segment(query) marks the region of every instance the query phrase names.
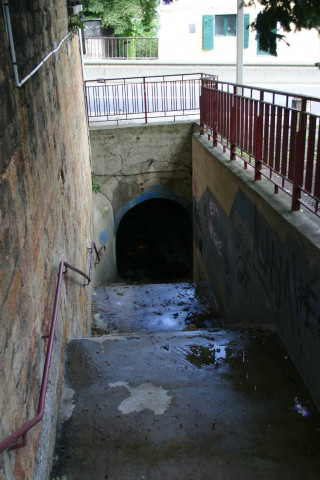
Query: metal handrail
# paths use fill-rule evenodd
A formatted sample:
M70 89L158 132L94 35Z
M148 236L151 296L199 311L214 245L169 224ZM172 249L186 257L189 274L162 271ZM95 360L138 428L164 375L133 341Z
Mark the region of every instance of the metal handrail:
M158 46L159 42L157 37L111 37L85 37L85 51L86 49L85 58L100 58L112 60L131 60L138 59L153 60L158 59Z
M291 197L291 211L298 211L302 205L320 217L320 98L299 94L220 81L209 75L202 75L200 110L201 134L208 133L208 139L212 138L214 147L220 143L224 150L230 150L230 161L238 157L243 161L245 170L248 165L254 169L254 180L260 180L263 176L274 185L274 193L278 194L279 188Z
M95 243L92 241L91 248L92 252L91 254L89 276L75 267L64 261L61 261L59 267L57 284L56 288L55 299L49 335L45 335L41 338L49 338L44 367L39 398L37 413L35 417L24 424L0 443L0 453L1 453L8 448L11 450L20 448L26 445L27 436L27 432L43 419L45 404L45 398L47 389L49 373L52 355L57 319L59 305L61 293L61 288L63 275L67 273L68 269L72 270L87 279L88 283L83 286L87 286L92 280L91 276L93 257L93 253L96 252L98 260L96 264L100 262L100 257L97 251ZM16 442L22 437L22 442L11 445Z
M199 101L202 73L185 73L181 74L160 75L106 79L86 80L85 85L87 114L89 122L113 122L117 125L121 122L129 122L143 119L145 123L158 118L176 118L187 115L199 116L200 110ZM214 76L215 80L219 78Z
M118 40L123 40L130 39L128 40L134 39L153 40L158 40L158 38L156 37L141 37L135 36L137 37L131 36L126 37L110 36L101 36L99 37L85 37L85 40L97 40L101 39L110 40L115 40L120 39Z
M148 82L148 79L160 79L164 80L168 77L181 77L181 78L193 76L195 77L199 76L201 78L207 78L207 74L199 72L193 73L182 73L172 74L158 75L140 76L126 77L104 78L100 78L93 80L86 80L85 83L86 85L92 83L92 84L119 81L126 83L126 81L131 80L136 80L141 79L142 82L144 77ZM216 79L213 81L218 81L218 76L210 76L210 79Z
M223 81L217 79L217 76L209 74L202 73L200 78L204 81L207 80L218 84L232 87L234 91L238 91L239 89L242 91L250 91L254 90L263 93L268 93L276 95L285 96L291 98L306 99L306 100L319 102L319 97L315 97L297 93L291 92L286 92L282 90L278 90L261 87L251 85L243 84L239 84L231 82ZM210 87L205 86L209 89Z

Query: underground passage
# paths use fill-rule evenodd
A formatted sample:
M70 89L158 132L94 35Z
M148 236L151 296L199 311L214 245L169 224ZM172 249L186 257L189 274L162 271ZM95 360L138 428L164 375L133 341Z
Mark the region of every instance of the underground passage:
M289 6L314 5L316 26L301 38L292 37L298 51L282 55L287 46L279 41L279 59L262 54L253 28L268 2L259 1L253 8L229 2L155 1L116 0L107 2L2 0L0 19L0 110L1 128L0 154L0 480L320 480L320 94L320 70L315 67L320 20L315 1L292 0ZM241 39L247 84L236 83L232 44ZM237 14L236 36L216 35L216 27ZM114 37L118 13L134 37ZM152 43L157 50L149 59L144 54ZM80 18L95 24L91 34ZM103 58L118 47L117 58ZM99 3L99 13L87 10ZM287 91L274 90L280 83Z
M165 199L151 199L136 206L125 214L120 223L117 234L117 245L116 243L118 274L124 280L139 282L147 281L151 283L158 283L173 282L179 280L189 280L192 276L192 222L189 214L180 204L174 201Z

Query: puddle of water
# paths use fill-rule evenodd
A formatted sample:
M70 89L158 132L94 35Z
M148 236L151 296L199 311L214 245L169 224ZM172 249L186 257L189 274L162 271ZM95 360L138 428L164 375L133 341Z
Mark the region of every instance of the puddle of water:
M223 347L219 347L215 348L215 345L210 344L206 346L200 345L190 345L188 348L188 353L186 354L186 358L188 362L199 368L206 366L213 365L219 365L219 361L225 358L226 353L226 349Z
M284 396L294 407L294 398L298 396L299 402L310 404L310 399L297 371L277 334L273 333L249 330L239 330L226 331L223 336L219 335L216 342L212 337L210 344L201 341L197 344L193 342L180 351L187 361L198 368L208 369L213 368L225 379L231 381L234 387L240 392L248 396L258 396L262 398L268 398L274 394Z
M237 392L237 403L233 407L240 409L245 405L245 414L251 423L249 428L253 430L256 440L254 455L265 460L277 461L285 458L290 466L305 465L307 469L312 465L320 465L320 416L303 384L297 371L277 334L254 331L233 330L225 333L224 337L218 336L208 344L198 345L193 342L181 352L188 362L199 369L211 370L226 382L224 388L228 391ZM302 415L301 411L308 411L308 417ZM306 473L306 478L318 478Z

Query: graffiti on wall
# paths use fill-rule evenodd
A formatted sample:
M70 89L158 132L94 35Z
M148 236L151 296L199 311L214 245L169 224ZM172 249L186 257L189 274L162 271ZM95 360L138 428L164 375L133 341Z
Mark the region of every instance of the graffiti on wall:
M287 240L284 245L280 240L277 234L271 228L255 208L254 223L253 250L253 260L252 264L256 275L264 292L272 302L276 309L280 309L282 302L288 305L291 317L298 316L300 326L311 327L318 336L320 336L320 306L319 283L316 275L311 275L308 271L307 251L301 252L294 243L292 239Z
M279 309L282 301L286 301L289 297L290 283L290 264L289 255L283 255L283 246L280 242L266 225L262 226L262 221L255 206L253 233L253 259L252 266L264 292L269 298L274 306Z
M238 308L242 311L248 310L248 300L256 313L260 310L265 317L276 318L288 321L293 328L298 325L312 330L313 334L320 337L320 283L316 272L319 265L313 269L307 253L295 238L289 235L283 242L278 234L268 223L264 217L240 189L236 197L228 218L211 191L207 189L198 202L194 201L194 229L196 233L195 243L201 247L201 254L209 276L217 291L217 298L224 303L224 309L227 313Z
M236 261L237 271L237 278L239 283L243 285L246 294L247 296L248 284L250 277L250 272L252 264L252 253L250 249L241 225L237 225L235 229L234 242L235 249L237 250L238 254Z

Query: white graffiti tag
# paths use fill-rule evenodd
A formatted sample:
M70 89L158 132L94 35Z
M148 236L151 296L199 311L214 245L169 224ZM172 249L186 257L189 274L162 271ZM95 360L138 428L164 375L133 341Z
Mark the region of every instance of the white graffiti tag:
M222 256L222 242L218 237L211 222L209 222L209 230L210 236L217 250L219 255Z

